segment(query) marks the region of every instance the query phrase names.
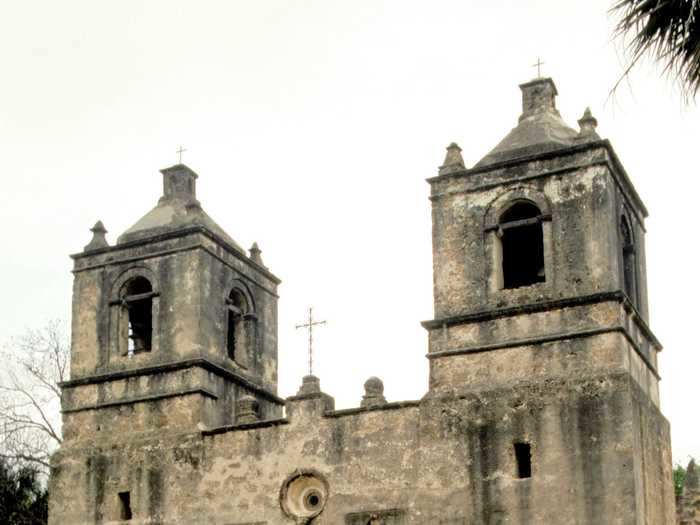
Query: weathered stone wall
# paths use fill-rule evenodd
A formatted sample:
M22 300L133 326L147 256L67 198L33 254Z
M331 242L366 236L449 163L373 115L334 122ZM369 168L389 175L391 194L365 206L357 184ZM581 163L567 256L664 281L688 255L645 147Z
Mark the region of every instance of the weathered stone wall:
M130 491L134 515L130 523L282 524L295 522L283 514L279 500L282 483L297 470L317 472L328 481L328 501L314 524L343 524L353 516L397 510L395 523L416 524L603 524L672 523L674 509L657 493L672 474L641 449L649 445L660 446L666 455L667 423L626 374L543 382L521 383L509 388L475 390L464 396L429 396L417 404L389 404L377 409L327 411L327 401L317 395L289 400L289 419L190 434L158 433L127 439L118 434L95 435L93 441L64 446L54 459L56 466L51 491L72 496L51 499L51 524L71 525L118 522L118 492ZM518 479L513 443L528 442L532 448L532 478ZM661 435L653 444L640 441L640 431L655 427Z
M608 149L601 144L597 147L574 148L551 157L473 172L465 172L431 179L431 199L433 203L433 240L434 302L436 319L546 300L621 290L621 251L618 236L620 175L616 175ZM498 284L499 262L496 224L500 215L511 202L518 199L528 199L536 203L542 213L552 217L543 221L546 282L520 288L505 290ZM625 200L627 207L636 210L636 204ZM638 226L637 235L642 238L642 228Z
M636 270L636 280L638 291L635 303L636 309L645 321L649 321L646 262L644 212L634 205L624 190L625 186L617 183L615 187L614 209L618 221L624 215L631 227L635 246ZM610 231L610 240L617 249L617 270L619 283L624 283L623 266L622 261L623 257L622 250L623 242L619 225Z
M675 512L675 500L673 482L670 427L667 421L660 414L648 395L640 389L633 389L632 412L636 453L635 470L638 514L645 517L648 523L673 523Z
M226 312L223 307L225 299L234 285L244 288L250 296L256 317L256 345L248 347L247 363L244 370L248 375L260 379L262 386L273 393L277 392L277 302L276 283L252 272L242 262L223 251L211 241L206 246L207 250L199 252L198 278L202 285L198 316L198 345L203 353L216 362L227 365L229 361L224 350L226 346Z
M72 379L63 385L64 430L69 438L81 438L94 432L111 433L127 428L132 432L173 429L186 430L232 424L236 419L236 403L244 394L258 398L261 417L280 417L283 402L275 396L277 385L277 279L264 268L202 231L185 232L109 247L75 256L75 272L71 371ZM125 355L124 308L120 301L119 290L133 276L146 276L154 290L152 351ZM234 284L244 289L251 302L251 336L245 366L228 357L226 347L226 298Z
M278 281L266 272L257 270L250 263L200 232L173 238L155 239L149 242L115 247L98 252L75 256L75 271L71 372L74 379L95 373L144 367L190 357L206 357L223 366L237 368L236 364L227 359L225 348L225 299L233 282L243 282L254 298L258 322L258 352L251 352L251 361L255 366L239 372L263 379L265 388L276 391L277 362L276 337L277 330L276 291ZM141 275L149 279L156 293L153 326L153 351L134 355L131 360L120 354L116 345L119 336L117 330L119 290L129 277Z
M467 320L441 327L439 322L432 324L429 338L430 380L431 390L460 390L499 385L505 387L516 381L562 377L583 373L628 372L655 404L659 403L658 380L656 373L656 352L647 332L643 331L617 299L587 304L575 304L561 308L549 308L543 311L534 311Z
M74 379L96 373L133 368L170 361L192 354L196 328L194 310L199 293L197 279L192 279L197 270L197 259L190 247L197 241L190 236L183 238L171 238L151 243L125 247L115 247L99 253L75 256L75 282L71 360L71 372ZM153 325L154 329L153 351L136 355L129 360L119 351L117 334L119 309L119 290L129 277L140 275L148 278L158 296L155 300L159 307L163 297L167 298L167 306L154 311ZM170 278L177 275L179 279Z
M259 398L261 418L279 417L282 413L279 401L259 390L252 390L236 383L234 379L223 377L217 372L198 366L191 366L169 371L157 369L151 374L135 375L96 382L79 382L73 387L63 389L63 431L66 439L94 439L96 432L120 434L127 426L130 434L151 430L180 432L184 429L230 425L236 420L236 406L238 399L247 394Z

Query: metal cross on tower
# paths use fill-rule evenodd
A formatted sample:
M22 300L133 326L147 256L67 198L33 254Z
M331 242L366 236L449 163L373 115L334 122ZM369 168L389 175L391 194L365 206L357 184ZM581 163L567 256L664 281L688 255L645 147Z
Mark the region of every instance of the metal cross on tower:
M176 152L178 155L178 163L181 164L182 162L182 153L188 150L186 150L186 149L181 146L180 145L176 151Z
M541 66L545 63L541 61L539 57L538 57L536 63L531 66L533 67L537 67L537 78L541 78Z
M326 324L326 321L313 321L312 307L309 307L309 313L308 322L306 323L296 325L295 329L303 328L307 328L309 332L309 375L314 375L312 374L313 366L313 346L312 348L313 340L313 327L316 326Z

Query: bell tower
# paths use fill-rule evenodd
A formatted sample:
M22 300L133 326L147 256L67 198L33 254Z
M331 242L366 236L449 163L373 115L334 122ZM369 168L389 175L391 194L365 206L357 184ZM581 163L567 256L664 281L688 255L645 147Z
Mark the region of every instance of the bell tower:
M263 263L256 243L247 253L205 213L196 197L197 174L187 166L179 164L163 170L163 193L156 206L125 232L112 247L107 243L102 222L93 227L93 239L81 253L75 254L72 323L71 380L62 385L65 441L98 438L101 432L151 432L166 429L190 431L235 423L238 400L253 398L259 417L279 417L284 402L277 396L277 286L280 282Z
M451 144L437 176L430 179L433 229L434 319L422 323L429 333L430 395L435 398L481 396L488 392L512 405L518 417L493 424L512 439L514 458L541 488L555 495L557 483L577 491L571 509L581 523L611 523L595 516L613 516L620 501L626 501L632 510L627 523L672 523L673 513L669 425L659 410L657 354L662 347L649 328L644 241L647 211L609 141L599 138L596 120L587 108L574 131L563 121L556 107L557 88L550 78L539 78L521 85L522 111L517 124L494 149L467 170L459 146ZM619 487L604 495L595 480L608 480ZM547 475L555 485L545 489Z

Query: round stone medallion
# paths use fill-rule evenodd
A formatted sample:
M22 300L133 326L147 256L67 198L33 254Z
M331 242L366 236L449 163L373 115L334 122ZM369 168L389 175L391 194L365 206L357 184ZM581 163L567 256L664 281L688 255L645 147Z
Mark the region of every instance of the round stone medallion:
M323 511L328 497L328 483L320 473L312 470L296 470L282 485L280 495L280 501L283 511L289 516L303 523L307 523Z

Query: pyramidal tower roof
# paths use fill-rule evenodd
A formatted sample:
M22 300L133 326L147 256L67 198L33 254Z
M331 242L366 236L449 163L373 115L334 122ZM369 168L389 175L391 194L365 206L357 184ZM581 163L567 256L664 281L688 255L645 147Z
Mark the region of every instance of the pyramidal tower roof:
M177 164L168 168L161 170L163 177L163 193L156 206L122 234L117 240L117 244L121 244L187 229L194 227L202 227L217 236L239 252L245 254L244 250L204 211L196 197L196 181L198 176L194 171L184 164Z
M568 126L562 119L556 107L555 100L558 93L552 78L538 78L519 86L522 92L522 112L517 126L511 130L501 142L476 164L476 168L531 155L543 153L570 146L574 144L579 133Z

